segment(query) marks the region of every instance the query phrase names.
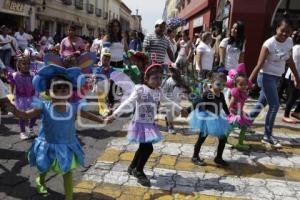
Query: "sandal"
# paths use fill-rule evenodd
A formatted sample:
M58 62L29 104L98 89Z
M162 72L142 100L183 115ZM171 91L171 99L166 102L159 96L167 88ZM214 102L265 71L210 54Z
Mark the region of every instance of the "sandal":
M291 116L297 119L298 120L300 120L300 114L295 112L293 112L292 111Z
M283 122L291 124L296 124L297 122L296 121L292 119L287 117L283 117L282 120Z

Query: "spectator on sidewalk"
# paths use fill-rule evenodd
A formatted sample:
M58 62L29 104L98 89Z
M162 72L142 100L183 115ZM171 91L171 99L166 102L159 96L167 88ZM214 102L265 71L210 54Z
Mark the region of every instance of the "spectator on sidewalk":
M11 56L12 46L12 38L8 35L9 31L9 29L4 25L3 25L0 30L1 31L0 38L0 58L3 62L6 67L10 67Z
M149 53L149 55L154 54L156 54L156 62L160 64L164 62L166 54L167 53L171 61L174 62L174 57L172 51L170 47L170 44L168 40L165 36L164 34L166 27L166 22L161 19L160 19L155 22L155 30L153 34L151 34L147 35L143 43L144 51Z
M25 33L23 28L21 26L19 29L19 32L16 32L14 36L16 39L18 43L20 49L24 52L24 51L29 45L29 44L33 39L33 37L29 34Z
M124 62L124 57L123 59L124 52L127 52L128 48L128 44L127 42L128 38L124 37L122 37L122 27L120 21L116 19L114 19L109 23L108 28L108 34L103 40L103 45L105 42L107 46L105 47L109 47L112 55L111 58L111 66L115 67L116 68L123 68Z
M223 68L221 69L226 75L230 69L235 69L238 65L239 63L243 63L244 61L245 44L246 40L244 30L244 26L243 22L239 21L238 21L233 24L233 25L230 31L230 33L229 37L223 39L220 44L219 49L219 61L220 59L219 66Z

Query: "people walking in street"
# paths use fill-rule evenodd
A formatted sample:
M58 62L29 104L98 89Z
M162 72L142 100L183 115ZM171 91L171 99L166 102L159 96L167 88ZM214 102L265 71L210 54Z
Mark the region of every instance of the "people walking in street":
M121 103L117 110L114 111L112 115L107 118L107 122L112 122L126 110L131 109L135 106L135 113L133 118L128 128L128 134L127 139L131 142L139 143L139 147L128 169L128 173L135 176L140 184L147 187L151 187L150 181L147 177L144 172L144 167L146 163L153 151L153 143L161 141L162 137L161 133L154 120L157 113L157 106L160 101L167 101L168 104L172 104L176 112L182 111L184 116L185 113L180 106L166 98L160 88L162 80L163 74L163 70L161 64L153 64L146 68L145 75L145 83L142 85L137 85L133 92L130 96L126 101Z
M33 37L29 34L25 33L23 28L21 26L19 29L19 32L16 32L14 36L15 37L22 52L24 52L24 50L28 47L30 43L33 39Z
M197 47L196 51L198 60L196 60L196 69L201 79L206 79L209 72L212 71L213 67L214 59L215 55L215 51L211 46L212 40L212 36L210 32L206 32L202 34L202 38L200 43Z
M230 131L230 125L226 118L222 116L221 111L223 110L229 116L229 111L222 91L226 84L226 75L222 73L215 73L213 76L212 85L212 89L204 93L199 101L192 102L194 109L191 113L189 117L189 121L190 129L194 132L198 133L199 136L194 148L194 152L193 156L191 160L194 164L201 166L205 165L204 160L200 158L199 153L202 145L205 141L208 135L215 136L219 138L219 143L216 156L214 160L216 164L225 167L229 165L222 157L226 142L227 142L227 136Z
M26 112L27 111L31 109L32 109L31 103L32 105L33 98L35 95L35 91L32 84L33 76L33 75L30 71L30 58L28 57L20 57L17 61L17 69L18 71L13 73L10 78L11 89L11 93L14 94L14 99L15 105L18 110ZM31 118L28 123L28 120L21 119L19 120L20 130L20 136L21 140L25 140L31 137L34 137L34 132L33 127L35 123L36 119L37 118ZM30 130L26 131L26 124L30 124L29 125L29 129Z
M262 141L262 143L270 145L276 148L282 147L280 143L273 135L273 127L274 123L279 107L279 100L277 88L280 78L284 72L286 63L287 63L291 70L293 74L294 78L295 87L298 88L300 83L299 76L294 62L292 57L290 53L293 47L293 41L289 36L291 33L291 24L288 19L281 19L276 27L276 34L264 42L260 54L256 67L253 70L249 79L253 82L258 73L257 81L258 85L261 89L259 98L256 104L250 113L250 117L254 120L260 113L263 107L269 104L269 107L266 118L264 135Z
M187 64L191 61L193 54L193 47L189 37L189 33L188 31L184 31L183 33L182 40L180 40L179 45L179 52L175 63L176 63L178 67L181 71L182 73L186 70L187 66Z
M102 32L99 31L97 37L98 38L95 38L92 44L91 48L91 52L96 52L98 58L100 59L101 57L101 53L103 45L102 46L103 41L103 37Z
M84 51L85 47L84 41L79 37L75 35L76 28L73 26L69 27L68 36L63 39L60 44L60 55L63 61L64 67L69 67L78 65L77 64L77 56L78 58L83 51Z
M240 63L244 63L244 56L246 40L244 26L243 22L239 21L237 21L231 27L229 36L221 41L219 48L219 65L221 68L220 70L226 74L228 74L229 69L235 69L238 65Z
M131 31L130 36L129 49L136 51L142 51L142 45L141 41L138 36L138 32L134 30L135 31Z
M128 44L127 42L128 38L126 38L122 37L122 27L120 21L116 19L114 19L109 23L108 28L108 34L107 36L103 38L103 43L106 43L107 46L105 47L109 47L111 52L111 66L115 67L116 68L123 68L124 64L124 57L123 59L124 52L127 52L128 48Z
M167 30L166 38L168 39L170 47L171 53L172 51L173 58L175 58L175 55L177 51L178 47L178 45L176 41L175 42L176 33L176 29L174 29L170 27L168 27ZM172 64L172 61L169 56L168 53L166 53L164 63L170 64L171 62Z
M180 73L180 69L179 71L175 66L171 65L169 65L169 67L170 77L163 82L161 87L166 97L173 101L179 105L182 100L187 99L189 99L187 97L189 90L188 86L185 85ZM167 116L165 117L167 129L168 129L168 133L172 134L176 134L176 133L173 122L174 118L176 117L172 111L172 106L174 105L168 105L167 108Z
M13 113L18 117L22 119L31 119L41 116L42 121L40 131L38 137L34 140L28 155L30 165L38 168L40 174L36 179L36 184L38 193L43 194L49 193L45 184L46 180L46 176L49 171L53 171L59 174L63 175L65 195L66 200L73 200L73 183L72 176L73 172L79 165L84 166L84 154L76 136L75 120L78 112L82 118L83 117L101 124L104 120L95 115L83 110L82 104L78 103L68 103L68 98L70 97L73 87L77 87L77 80L81 73L79 68L75 68L67 69L53 65L49 65L38 72L38 76L34 79L33 84L37 92L47 92L52 100L45 102L35 98L33 102L33 109L25 112L13 109Z
M291 69L289 69L287 73L287 77L289 81L288 94L288 98L286 104L286 106L283 119L282 120L287 123L290 123L294 124L298 122L296 121L300 119L300 103L298 102L294 111L291 113L292 108L295 104L300 95L300 89L296 88L295 85L295 78L291 73ZM299 76L300 72L300 30L298 30L294 33L293 37L293 41L294 45L292 51L293 59ZM297 119L297 120L292 119L291 120L290 115L295 118Z
M12 49L13 41L11 37L11 36L8 35L9 31L9 30L4 24L0 29L1 32L0 37L0 58L6 67L11 67L11 59Z
M168 54L169 57L172 62L174 62L174 58L173 53L170 47L170 44L168 40L165 36L164 34L166 27L166 22L161 19L160 19L155 22L155 30L153 34L148 34L144 40L143 47L145 52L146 52L150 55L155 54L156 56L156 62L161 64L164 63L166 54Z

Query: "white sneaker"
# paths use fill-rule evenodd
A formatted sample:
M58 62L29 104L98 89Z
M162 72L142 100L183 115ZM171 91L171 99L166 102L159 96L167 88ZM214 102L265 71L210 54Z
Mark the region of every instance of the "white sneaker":
M25 140L29 139L29 134L25 133L26 132L21 132L20 134L20 138L21 140Z
M279 141L278 139L277 139L273 136L272 136L269 138L268 139L265 135L262 140L262 143L265 144L271 145L272 147L277 148L281 148L282 146Z
M168 133L171 134L176 134L176 132L174 128L172 127L168 127Z

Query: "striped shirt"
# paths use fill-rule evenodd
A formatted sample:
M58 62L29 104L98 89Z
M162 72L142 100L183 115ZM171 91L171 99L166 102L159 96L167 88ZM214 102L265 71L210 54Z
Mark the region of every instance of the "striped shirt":
M154 33L154 34L148 34L144 41L143 46L145 49L148 48L148 52L151 56L152 52L156 54L157 62L159 63L163 63L165 58L165 56L170 45L170 43L165 36L160 36Z

